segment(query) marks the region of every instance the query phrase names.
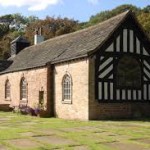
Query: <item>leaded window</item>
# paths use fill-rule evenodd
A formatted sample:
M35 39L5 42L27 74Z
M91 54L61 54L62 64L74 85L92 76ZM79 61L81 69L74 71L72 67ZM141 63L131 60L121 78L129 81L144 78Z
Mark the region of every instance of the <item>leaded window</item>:
M5 99L10 100L11 94L10 87L10 83L8 79L5 84Z
M63 101L71 101L72 95L72 81L70 75L66 74L63 78L62 86L63 92L62 90L63 96Z
M124 56L124 57L120 59L117 67L117 87L120 88L132 88L139 89L141 86L141 67L139 62L134 58L130 56Z
M27 100L27 82L24 77L23 79L22 77L20 85L20 96L21 100Z

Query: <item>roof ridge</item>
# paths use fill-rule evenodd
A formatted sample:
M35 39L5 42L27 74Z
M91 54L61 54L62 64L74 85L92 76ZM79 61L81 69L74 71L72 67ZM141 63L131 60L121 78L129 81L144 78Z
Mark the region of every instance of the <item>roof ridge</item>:
M90 26L86 28L78 30L77 31L65 34L51 38L38 44L37 45L41 45L47 42L52 41L58 39L65 38L63 37L71 36L75 34L77 34L83 32L87 30L88 31L90 29L92 29L103 24L108 22L120 16L124 16L124 17L133 12L130 10L128 10L122 13L112 17L106 20L92 26ZM34 46L36 45L31 45L33 46L30 47Z

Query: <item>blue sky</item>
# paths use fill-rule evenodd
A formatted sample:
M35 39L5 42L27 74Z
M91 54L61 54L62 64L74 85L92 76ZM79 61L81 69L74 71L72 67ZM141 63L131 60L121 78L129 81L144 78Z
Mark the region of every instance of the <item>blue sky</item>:
M80 22L84 21L88 21L91 15L95 15L97 13L101 11L108 10L112 9L122 4L130 4L135 5L142 8L148 5L150 5L150 0L14 0L16 1L10 0L0 0L0 15L2 15L14 13L20 13L23 15L27 16L34 15L39 17L40 18L44 18L48 15L57 17L58 16L71 18L77 20L81 21Z

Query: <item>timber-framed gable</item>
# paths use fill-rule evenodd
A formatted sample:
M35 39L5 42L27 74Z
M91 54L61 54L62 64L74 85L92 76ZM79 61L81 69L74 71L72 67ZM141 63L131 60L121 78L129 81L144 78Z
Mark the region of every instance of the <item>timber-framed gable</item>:
M133 102L137 101L144 102L150 101L150 51L149 40L136 20L132 14L129 14L118 26L115 31L111 34L107 41L98 49L96 53L95 66L95 95L96 99L100 102L126 102L128 101ZM118 70L117 71L119 62L124 57L126 57L135 61L131 61L130 68L137 60L137 64L141 70L139 71L140 77L136 77L141 79L139 79L140 85L140 87L130 86L119 87L117 84L118 80L117 74ZM134 68L136 69L136 66L128 71L133 72ZM127 75L129 78L132 77L133 73L131 75ZM122 78L126 76L122 74ZM131 79L130 78L130 82L133 82ZM127 58L126 61L130 61ZM123 73L123 68L120 72L122 71ZM124 83L126 82L121 82Z

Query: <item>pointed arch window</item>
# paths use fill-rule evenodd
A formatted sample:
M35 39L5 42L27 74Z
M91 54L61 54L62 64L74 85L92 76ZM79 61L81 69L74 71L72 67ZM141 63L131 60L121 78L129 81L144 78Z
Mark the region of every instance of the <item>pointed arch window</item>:
M25 78L24 77L21 79L20 86L20 99L23 100L27 100L27 82Z
M64 95L62 95L64 103L66 101L67 102L71 102L72 98L72 79L70 75L66 74L67 75L64 75L62 83L62 93Z
M125 56L121 58L118 63L117 70L117 87L120 88L136 89L140 89L141 87L141 66L139 61L134 58L130 56Z
M10 100L11 96L11 90L10 87L11 89L10 84L9 80L6 80L5 87L5 98L6 100Z

